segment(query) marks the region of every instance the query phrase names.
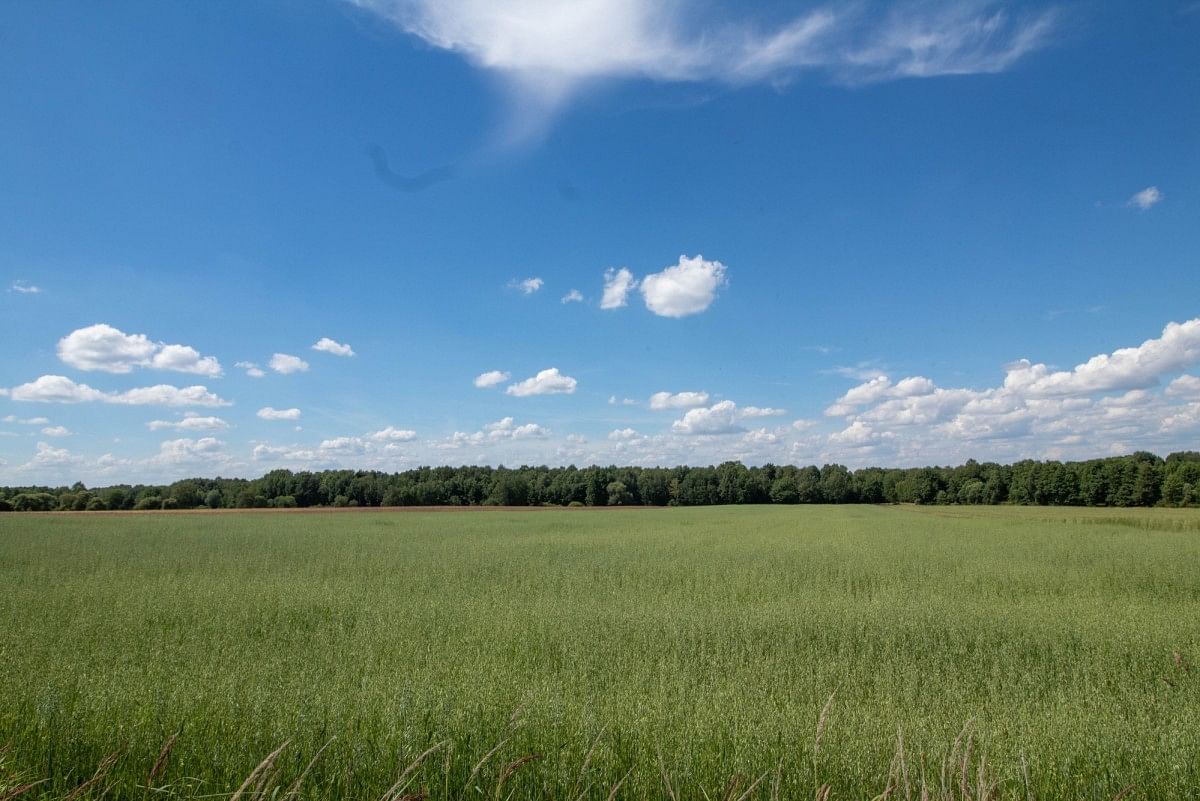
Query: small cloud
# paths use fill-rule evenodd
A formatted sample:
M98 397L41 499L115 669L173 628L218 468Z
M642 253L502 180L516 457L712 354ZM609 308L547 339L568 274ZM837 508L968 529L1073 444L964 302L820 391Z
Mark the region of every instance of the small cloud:
M526 295L532 295L541 289L545 282L539 277L531 277L520 281L515 281L510 284Z
M329 353L337 356L348 357L354 356L355 354L350 345L339 343L332 339L327 337L323 337L312 346L313 350Z
M518 397L553 394L574 394L578 382L573 377L562 375L558 369L553 367L541 371L535 376L509 386L506 390L506 394Z
M718 289L728 284L725 265L717 261L708 261L699 255L693 258L681 255L678 264L665 268L662 272L646 276L640 283L640 289L648 309L659 316L678 318L706 311L715 299Z
M608 398L608 405L615 405L634 406L638 404L637 400L629 398L618 399L614 394Z
M280 353L274 353L269 363L269 367L276 372L285 375L297 372L303 372L308 370L310 365L305 361L297 356Z
M59 425L41 429L41 434L52 437L62 437L69 436L73 433L63 426Z
M259 409L256 415L261 419L274 421L283 420L298 420L301 416L301 410L297 408L282 409L278 409L268 406Z
M153 431L168 429L179 431L210 431L225 430L229 428L229 424L221 418L213 416L202 416L192 412L184 412L182 419L176 421L154 420L147 423L147 427Z
M10 293L27 294L38 294L42 293L42 289L25 281L19 280L13 282L9 290Z
M1131 196L1125 205L1135 207L1146 211L1156 205L1164 199L1164 194L1159 190L1157 186L1149 186Z
M240 361L234 364L236 367L244 369L248 377L260 378L265 376L265 373L256 363L244 361Z
M493 387L506 381L512 376L508 371L493 370L478 375L474 380L474 386L478 388L488 388Z
M578 289L571 289L568 293L561 298L561 303L565 304L575 302L582 302L585 298Z
M673 394L662 390L652 395L649 400L649 405L652 410L664 410L669 409L692 408L705 405L709 399L709 394L705 392L681 392Z
M369 439L380 442L406 442L414 440L417 436L415 431L398 429L393 426L388 426L385 428L367 435Z
M630 270L623 267L616 270L610 268L605 272L603 291L600 308L604 310L609 310L623 307L627 305L627 296L636 283Z
M629 441L637 439L641 437L640 433L634 429L630 428L612 430L607 436L609 440L616 441Z

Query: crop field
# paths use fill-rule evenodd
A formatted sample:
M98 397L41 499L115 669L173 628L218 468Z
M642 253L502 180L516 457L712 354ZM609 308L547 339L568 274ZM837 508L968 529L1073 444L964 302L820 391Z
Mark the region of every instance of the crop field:
M1188 799L1200 798L1200 513L1188 510L807 506L574 511L0 515L0 799L36 781L20 798L414 799L741 798L891 798Z

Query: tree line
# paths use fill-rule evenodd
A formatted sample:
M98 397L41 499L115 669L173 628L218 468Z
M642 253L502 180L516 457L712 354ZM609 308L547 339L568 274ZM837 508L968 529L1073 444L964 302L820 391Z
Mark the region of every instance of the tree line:
M425 467L399 472L332 470L318 472L274 470L257 479L191 478L164 485L118 485L89 489L80 482L68 487L0 487L0 511L79 511L226 508L457 506L495 505L506 506L692 506L730 504L895 503L936 504L1000 504L1128 507L1200 505L1200 451L1170 454L1165 460L1147 451L1111 458L1071 462L1025 460L1009 465L971 461L957 467L877 468L850 470L841 465L747 467L736 461L705 467L644 468L636 467Z

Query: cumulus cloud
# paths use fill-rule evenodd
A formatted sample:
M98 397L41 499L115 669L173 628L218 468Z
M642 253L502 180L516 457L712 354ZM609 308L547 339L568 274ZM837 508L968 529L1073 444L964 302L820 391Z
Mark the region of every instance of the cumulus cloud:
M679 318L705 311L715 300L718 289L727 283L725 266L718 261L708 261L699 255L693 258L681 255L678 264L666 268L661 272L649 275L642 279L639 286L647 308L657 315L673 318Z
M36 447L36 452L25 468L48 468L70 466L74 466L84 462L83 457L72 453L68 449L54 447L44 442L37 442Z
M733 401L726 400L717 403L710 407L695 408L688 411L683 417L672 424L672 431L682 434L723 434L739 432L746 430L738 423L739 417L737 407Z
M298 372L303 372L308 370L310 365L302 359L294 355L279 353L274 353L269 362L269 367L275 372L286 375Z
M543 437L548 433L547 429L536 423L528 423L520 425L516 425L513 417L509 416L495 422L487 424L482 428L487 438L491 440L538 438Z
M610 268L605 271L602 297L599 307L604 310L611 310L627 306L627 296L636 283L633 275L629 269L623 267L619 269Z
M827 416L842 416L853 413L856 408L874 403L885 398L904 398L931 393L934 388L934 383L925 377L917 376L905 378L894 384L886 375L877 375L849 390L824 411Z
M1159 203L1164 197L1163 193L1155 186L1150 186L1133 194L1128 200L1126 205L1138 208L1142 210L1148 210Z
M398 429L393 426L388 426L385 428L366 435L372 440L380 442L406 442L414 440L417 436L415 431Z
M245 370L247 376L254 378L261 378L265 376L265 373L257 363L245 361L240 361L234 364L237 367Z
M561 298L561 303L565 304L575 302L582 302L585 298L578 289L571 289L568 293Z
M52 403L74 403L99 402L122 405L179 406L227 406L231 404L210 392L203 386L176 387L169 385L157 385L132 389L122 392L104 392L62 376L44 375L34 381L9 389L10 398L18 401Z
M42 289L25 281L17 280L12 283L9 290L10 293L27 294L40 294Z
M572 394L576 391L577 382L575 378L561 374L558 368L551 367L538 372L535 376L513 384L507 387L506 394L519 397L554 394Z
M514 286L525 295L532 295L541 289L545 282L539 277L531 277L518 281L513 280L512 285Z
M1033 364L1024 358L1008 366L1004 386L1031 396L1065 396L1153 386L1165 374L1182 370L1200 362L1200 317L1183 323L1170 322L1164 329L1160 338L1146 340L1140 346L1119 349L1110 354L1100 354L1068 371L1053 371L1044 364Z
M512 376L508 371L493 370L478 375L474 380L474 386L478 388L488 388L493 387L506 381Z
M63 437L72 435L72 432L64 426L60 425L47 427L41 429L41 433L46 436L55 437Z
M258 409L256 416L265 420L275 421L286 420L291 421L298 420L301 416L301 410L297 408L278 409L269 406Z
M507 137L519 141L540 134L558 110L586 86L613 79L648 79L661 82L717 81L735 86L766 81L777 86L801 73L816 72L844 84L914 77L1000 72L1049 41L1056 21L1054 11L1010 14L995 4L938 2L896 4L883 8L845 4L809 9L767 27L729 14L731 7L653 2L649 0L583 0L564 4L553 0L513 0L504 4L479 0L350 0L431 45L458 54L477 67L500 76L514 101Z
M225 442L212 437L205 437L197 439L182 438L161 442L159 452L151 461L166 465L178 465L204 463L209 463L222 460L224 456Z
M172 345L152 341L144 334L127 334L107 324L98 324L75 330L58 341L57 352L61 361L80 370L126 374L137 366L217 377L221 376L223 371L217 359L211 356L202 356L194 348L184 345Z
M215 416L202 416L194 412L185 412L181 419L172 421L166 420L150 420L146 425L152 431L168 429L183 432L214 431L225 430L229 428L229 424L224 420Z
M1165 391L1165 394L1172 397L1179 397L1200 399L1200 377L1192 375L1181 375L1170 382Z
M329 353L333 355L345 357L351 357L355 355L353 350L349 344L343 344L327 337L321 337L312 347L313 350Z
M709 399L709 393L689 391L674 393L660 391L650 396L649 403L650 408L654 410L689 408L705 405Z
M619 441L628 441L635 440L641 437L641 434L633 428L625 428L611 431L607 436L608 440Z

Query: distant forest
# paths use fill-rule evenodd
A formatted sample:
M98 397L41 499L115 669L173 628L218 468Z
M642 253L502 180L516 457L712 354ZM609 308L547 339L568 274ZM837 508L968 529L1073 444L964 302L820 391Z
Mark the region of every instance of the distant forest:
M1170 454L1165 460L1147 451L1119 457L1073 462L1027 460L1008 465L970 461L958 467L866 468L853 471L836 464L803 467L766 465L749 468L736 461L708 467L643 468L635 467L423 467L398 473L340 470L316 472L272 471L258 479L192 478L165 485L120 485L89 489L79 482L70 487L0 487L0 511L79 511L226 508L457 506L495 505L504 506L692 506L731 504L894 503L991 505L997 504L1122 507L1200 506L1200 451Z

